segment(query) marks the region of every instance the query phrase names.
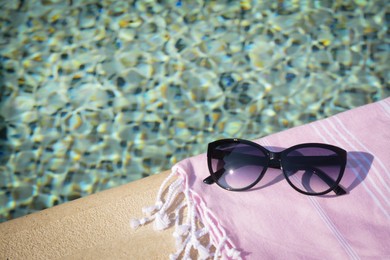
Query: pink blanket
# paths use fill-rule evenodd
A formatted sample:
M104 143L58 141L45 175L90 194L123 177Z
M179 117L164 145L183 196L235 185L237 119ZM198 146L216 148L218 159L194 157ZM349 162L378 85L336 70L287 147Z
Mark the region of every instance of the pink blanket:
M265 137L255 141L271 150L277 151L299 143L316 142L332 144L345 149L348 153L348 162L341 184L347 191L347 195L335 196L333 192L323 196L309 196L301 194L291 188L285 180L280 170L270 168L263 179L253 189L243 192L233 192L224 190L216 185L206 185L201 181L209 175L205 154L186 159L178 163L173 169L170 177L173 182L168 180L163 184L157 197L156 205L143 209L147 217L130 222L134 227L153 221L156 229L162 229L172 225L177 226L174 235L177 241L177 251L170 258L189 258L191 249L197 249L200 258L257 259L360 259L390 259L390 97L381 101L351 110L331 117ZM207 243L201 239L207 236L211 239ZM186 217L182 219L183 208L186 208ZM181 197L185 197L179 204L175 199Z

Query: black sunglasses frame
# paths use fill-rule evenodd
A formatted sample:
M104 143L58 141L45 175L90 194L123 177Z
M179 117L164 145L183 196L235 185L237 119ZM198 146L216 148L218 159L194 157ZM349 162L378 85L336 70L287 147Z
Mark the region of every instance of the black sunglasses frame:
M295 145L279 152L272 152L260 145L251 141L242 139L232 138L234 139L223 139L212 142L208 144L207 159L208 167L210 174L210 176L204 179L203 182L210 185L214 183L226 190L233 191L244 191L249 189L256 185L262 179L268 168L281 169L285 178L291 187L302 194L315 196L327 194L333 190L338 195L343 195L347 193L339 184L343 176L345 170L347 159L347 152L343 149L339 147L327 144L319 143L306 143ZM327 190L317 193L304 191L296 187L290 180L287 174L282 167L282 161L286 159L287 154L292 151L301 148L323 148L335 152L340 160L340 171L338 177L331 186ZM215 148L221 145L227 145L230 144L245 144L260 150L267 156L265 164L262 171L254 182L247 186L242 188L236 188L226 187L218 182L218 178L212 168L212 153L215 152Z

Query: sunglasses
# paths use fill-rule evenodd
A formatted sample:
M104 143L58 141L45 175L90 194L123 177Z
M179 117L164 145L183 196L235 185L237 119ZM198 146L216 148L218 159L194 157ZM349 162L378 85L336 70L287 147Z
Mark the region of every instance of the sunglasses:
M339 196L347 193L339 184L345 169L347 158L347 152L343 149L332 145L317 143L307 143L296 145L279 152L274 152L270 151L256 143L250 141L239 139L221 139L208 144L207 159L210 176L203 180L204 183L209 184L215 183L224 189L231 191L242 191L250 189L258 183L263 177L268 168L281 169L286 180L294 189L301 193L308 195L322 195L333 191Z

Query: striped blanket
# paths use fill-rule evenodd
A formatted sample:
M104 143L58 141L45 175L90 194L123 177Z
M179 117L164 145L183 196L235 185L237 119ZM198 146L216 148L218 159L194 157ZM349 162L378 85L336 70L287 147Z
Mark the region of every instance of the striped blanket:
M381 101L367 105L321 120L268 136L254 141L271 150L276 151L301 143L316 142L336 145L346 150L348 159L346 169L341 184L347 191L347 195L337 196L331 193L323 196L307 196L297 192L285 181L281 171L277 169L270 169L261 181L253 189L243 192L232 192L224 190L215 185L206 185L201 181L209 175L205 153L200 155L183 160L173 167L171 176L162 185L155 205L144 209L145 218L138 220L132 220L133 227L153 221L156 229L163 229L171 225L176 225L174 235L177 243L177 252L172 254L171 258L191 258L196 250L199 258L250 259L390 259L390 97ZM178 202L178 198L184 198Z

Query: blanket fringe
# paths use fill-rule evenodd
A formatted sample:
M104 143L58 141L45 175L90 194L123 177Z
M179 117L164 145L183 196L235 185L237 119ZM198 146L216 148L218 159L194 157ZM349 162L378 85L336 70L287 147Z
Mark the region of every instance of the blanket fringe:
M214 215L206 206L200 196L188 188L187 175L179 166L174 166L170 174L161 185L157 195L155 205L141 209L146 217L139 219L132 219L130 222L131 227L135 229L150 222L154 221L154 230L162 230L168 228L174 220L175 230L172 236L175 238L177 251L170 255L170 259L190 259L191 248L197 250L198 254L198 259L223 259L227 258L232 259L241 259L239 252L227 236L225 231L221 226ZM173 210L171 207L180 194L184 194L184 199ZM209 236L209 242L206 246L200 242L203 236ZM180 220L183 215L183 209L187 207L187 214L186 219ZM165 188L174 176L178 176L176 180L169 184L168 188ZM163 193L167 191L164 202L163 199ZM200 223L204 226L202 228L196 223ZM213 251L212 247L216 248Z

